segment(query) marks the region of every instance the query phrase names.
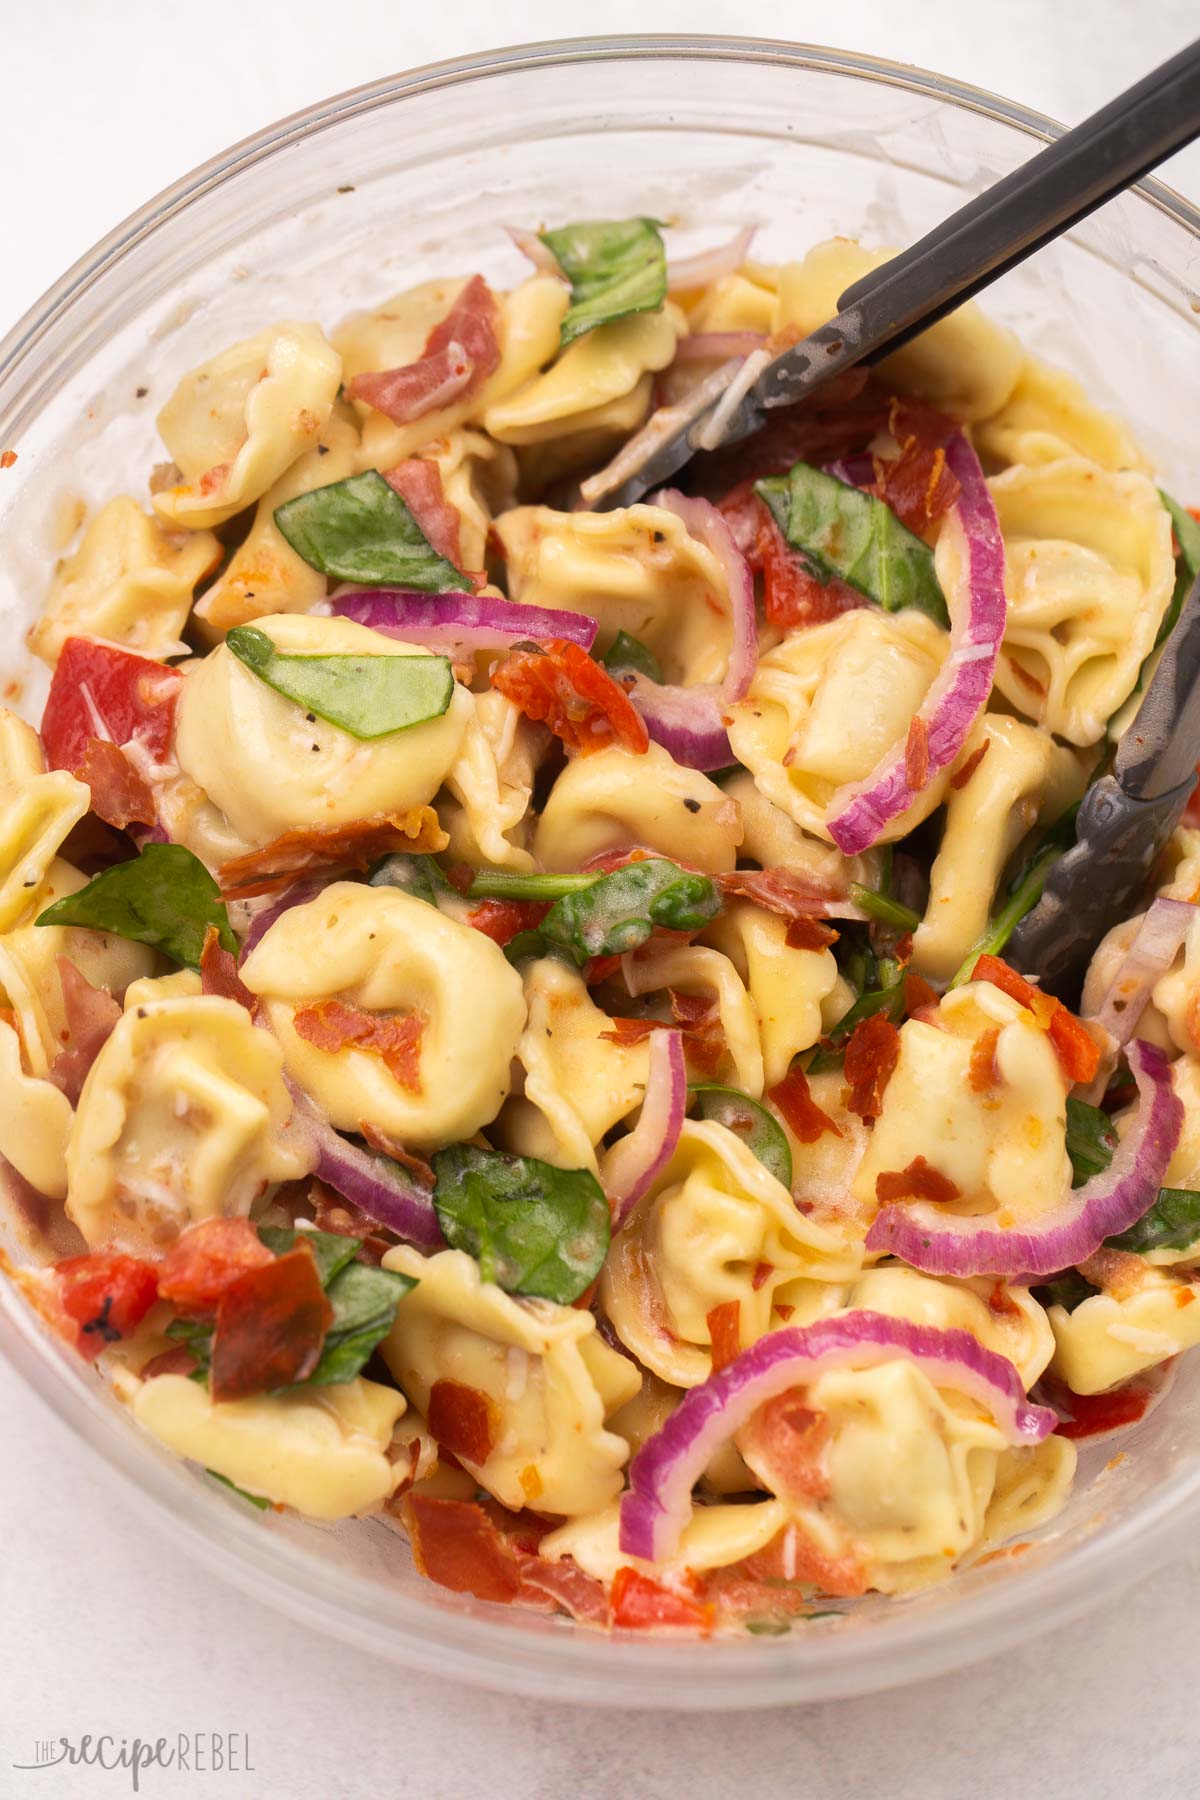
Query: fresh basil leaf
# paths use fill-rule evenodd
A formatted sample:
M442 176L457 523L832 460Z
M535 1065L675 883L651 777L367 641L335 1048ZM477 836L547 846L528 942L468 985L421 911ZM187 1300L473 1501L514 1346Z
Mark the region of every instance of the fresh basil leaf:
M1069 1096L1066 1103L1066 1147L1072 1165L1073 1187L1078 1187L1110 1165L1118 1139L1106 1111Z
M332 1280L353 1261L361 1246L362 1240L350 1236L316 1230L267 1227L258 1227L258 1237L275 1256L285 1255L299 1244L307 1245L313 1255L322 1287L327 1288Z
M625 954L647 941L655 926L680 931L695 931L710 922L721 909L721 894L708 876L683 870L669 861L654 858L632 863L557 901L538 928L545 940L567 951L581 967L593 957Z
M259 1510L267 1510L272 1502L262 1497L254 1495L234 1483L214 1469L206 1467L205 1472L210 1478L223 1486Z
M891 926L901 931L914 931L920 923L920 915L900 902L891 898L887 893L870 889L858 883L850 883L849 898L877 922Z
M433 856L413 853L396 853L383 859L372 868L368 877L368 885L394 887L437 908L443 900L460 898L458 891L444 874Z
M417 1283L413 1277L351 1260L327 1283L326 1295L333 1312L318 1364L302 1386L335 1385L355 1379L394 1323L398 1303Z
M1161 1249L1187 1250L1200 1239L1200 1191L1164 1187L1160 1189L1156 1201L1138 1221L1126 1231L1105 1240L1106 1246L1142 1254Z
M889 612L916 607L944 627L949 623L946 603L937 579L931 549L905 527L886 503L809 465L799 462L787 473L756 482L755 490L766 502L790 545L797 550L817 580L827 585L834 577L844 581Z
M147 844L137 857L100 872L83 888L50 905L34 922L39 926L79 926L109 933L156 948L177 964L198 969L208 926L216 926L222 948L236 956L238 947L218 885L203 864L186 847L176 844Z
M657 221L639 216L630 220L581 222L538 234L558 262L571 286L571 303L561 325L562 346L600 325L633 313L660 310L667 296L666 252Z
M390 487L379 471L372 470L297 496L275 509L274 522L290 546L305 562L331 578L368 585L383 585L428 592L460 591L464 584L463 574L432 548L404 500Z
M663 670L658 660L641 640L620 629L603 659L604 667L614 674L627 672L642 675L661 684L664 679Z
M1040 1284L1030 1290L1043 1307L1058 1305L1070 1312L1098 1292L1076 1269L1068 1269L1048 1282Z
M448 1244L466 1251L479 1262L482 1278L514 1293L570 1304L587 1289L602 1268L610 1239L610 1212L602 1187L589 1170L563 1170L531 1157L511 1155L462 1144L435 1153L432 1164L435 1174L434 1206Z
M504 955L513 967L517 967L524 961L546 955L548 947L540 931L536 929L530 929L517 933L504 947Z
M249 625L228 631L225 641L229 650L265 684L297 705L362 741L373 740L444 715L449 705L455 685L449 661L445 656L371 655L293 655L280 653L268 635Z
M790 1191L792 1183L792 1156L786 1136L776 1119L759 1103L740 1091L716 1084L698 1084L689 1089L690 1097L695 1101L697 1117L721 1124L741 1138L761 1163Z
M165 1335L185 1346L196 1358L196 1366L189 1374L189 1378L207 1386L211 1356L213 1332L213 1320L196 1320L178 1317L165 1327Z

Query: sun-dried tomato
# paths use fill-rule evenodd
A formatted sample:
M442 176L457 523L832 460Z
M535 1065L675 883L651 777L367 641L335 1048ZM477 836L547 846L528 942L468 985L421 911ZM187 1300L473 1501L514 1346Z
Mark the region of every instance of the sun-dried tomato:
M493 669L490 682L528 718L544 723L569 749L585 754L616 745L632 753L646 753L650 741L645 723L624 689L578 645L562 640L551 640L543 647L511 650Z
M780 1083L767 1091L766 1098L776 1107L795 1136L801 1143L814 1143L827 1132L839 1137L843 1135L840 1127L812 1098L806 1076L800 1068L794 1065Z
M276 1260L247 1218L214 1217L199 1222L181 1234L160 1264L157 1277L159 1295L184 1310L205 1313L215 1308L226 1288L250 1270L264 1267Z
M924 1156L917 1155L903 1171L883 1171L876 1178L876 1199L881 1206L905 1199L926 1200L937 1203L949 1203L961 1197L960 1189L952 1179L928 1163Z
M292 1021L295 1030L303 1040L328 1053L335 1054L345 1049L352 1049L378 1057L396 1082L414 1095L421 1092L420 1059L424 1022L420 1015L385 1015L365 1012L336 999L328 999L297 1009Z
M954 790L961 790L969 781L982 762L990 747L992 739L986 738L951 778L950 787Z
M403 813L379 815L340 826L299 828L288 831L266 845L230 860L218 870L222 893L227 898L249 898L273 892L288 886L296 877L311 871L338 868L364 870L389 852L438 853L449 843L432 807L420 806Z
M852 1089L846 1103L849 1109L865 1119L878 1117L881 1113L884 1093L898 1062L900 1053L900 1034L894 1023L881 1011L859 1020L846 1047L844 1066L846 1079Z
M485 898L466 916L466 923L503 947L520 933L538 926L549 910L550 902L508 900L496 898Z
M968 1085L972 1091L982 1094L993 1092L1000 1084L1001 1076L996 1061L996 1051L1000 1034L999 1027L994 1026L983 1031L972 1047L968 1070Z

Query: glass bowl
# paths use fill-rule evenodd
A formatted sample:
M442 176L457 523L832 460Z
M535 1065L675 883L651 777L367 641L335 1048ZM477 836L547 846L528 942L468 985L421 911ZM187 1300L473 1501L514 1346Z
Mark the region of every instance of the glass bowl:
M810 47L728 39L642 37L547 44L487 54L395 77L317 105L231 149L149 203L67 273L0 345L0 447L18 450L18 463L0 475L0 636L5 697L37 716L45 681L21 645L79 506L143 484L157 459L153 417L182 371L278 317L338 317L430 276L481 269L496 284L512 283L525 268L500 225L649 212L682 228L684 250L721 241L749 219L761 224L755 253L779 260L837 232L883 244L908 242L1055 133L1051 122L971 88L894 64ZM1030 1544L906 1601L865 1600L848 1617L797 1626L789 1636L688 1642L607 1638L561 1620L498 1609L442 1592L414 1574L402 1539L379 1520L324 1526L251 1510L140 1434L93 1373L47 1335L11 1289L0 1290L0 1342L14 1366L68 1424L88 1439L175 1539L252 1592L312 1624L401 1663L534 1696L653 1707L736 1707L847 1696L940 1673L1073 1617L1164 1556L1200 1517L1200 1434L1194 1410L1200 1358L1185 1358L1167 1401L1121 1442L1084 1456L1075 1495L1064 1514ZM1040 353L1064 364L1133 423L1166 479L1186 498L1200 493L1200 438L1181 429L1184 380L1200 353L1200 214L1149 181L996 285L986 303Z

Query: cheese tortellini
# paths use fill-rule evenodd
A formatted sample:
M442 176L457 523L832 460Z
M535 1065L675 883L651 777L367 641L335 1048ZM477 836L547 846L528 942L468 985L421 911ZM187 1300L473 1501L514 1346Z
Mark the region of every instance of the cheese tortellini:
M636 1393L641 1379L635 1366L599 1338L592 1314L543 1300L520 1300L481 1280L476 1263L461 1251L447 1250L427 1259L407 1246L388 1252L383 1266L417 1278L419 1284L405 1299L381 1351L391 1371L424 1414L436 1383L454 1383L484 1397L487 1404L490 1448L483 1460L461 1457L482 1485L504 1505L569 1516L596 1511L619 1493L629 1445L605 1427L605 1420Z
M366 742L310 714L266 684L223 645L189 667L178 709L176 752L182 771L204 794L242 846L260 846L290 830L339 826L381 814L406 812L431 800L459 754L472 712L470 696L456 683L448 710L441 716ZM256 620L256 625L284 654L418 656L429 653L345 619L282 614Z
M552 870L577 869L608 851L640 847L670 859L677 857L710 874L733 870L742 833L738 805L701 772L677 764L663 747L652 742L644 755L636 755L614 746L567 763L545 801L534 835L533 851L541 866Z
M300 1177L313 1167L311 1144L292 1121L292 1102L283 1080L283 1056L273 1037L255 1028L246 1010L231 999L205 995L148 1001L123 1014L95 1060L84 1085L67 1150L67 1213L91 1245L110 1242L132 1251L163 1251L185 1226L208 1218L246 1214L271 1184Z
M242 966L241 976L250 991L261 996L289 1073L341 1130L358 1131L367 1120L398 1141L420 1151L466 1138L494 1119L509 1092L511 1064L527 1015L520 977L489 938L400 890L339 881L327 886L317 898L288 910L270 927ZM421 1024L415 1086L403 1085L380 1056L352 1046L334 1051L316 1046L297 1030L296 1013L337 997L368 1014L415 1016Z

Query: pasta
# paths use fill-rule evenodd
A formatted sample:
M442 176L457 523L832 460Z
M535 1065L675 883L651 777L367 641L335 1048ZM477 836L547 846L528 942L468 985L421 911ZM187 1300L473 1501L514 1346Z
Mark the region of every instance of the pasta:
M1132 1425L1165 1393L1172 1359L1200 1343L1200 844L1194 803L1125 917L1096 946L1081 992L1050 993L1014 938L1135 711L1197 551L1185 504L1165 496L1126 422L973 304L732 440L719 431L736 393L705 417L712 447L633 505L605 504L688 395L828 322L842 293L889 255L841 237L776 262L718 256L712 281L668 269L663 226L647 217L569 223L527 239L536 271L504 292L475 272L422 282L340 323L273 323L185 374L161 413L151 512L127 492L104 500L56 568L28 643L52 670L40 729L0 708L0 1177L27 1263L0 1262L49 1329L106 1378L140 1430L249 1498L326 1523L374 1515L377 1546L455 1594L568 1613L581 1629L784 1634L801 1619L874 1607L1016 1550L1051 1526L1076 1482L1076 1441Z

